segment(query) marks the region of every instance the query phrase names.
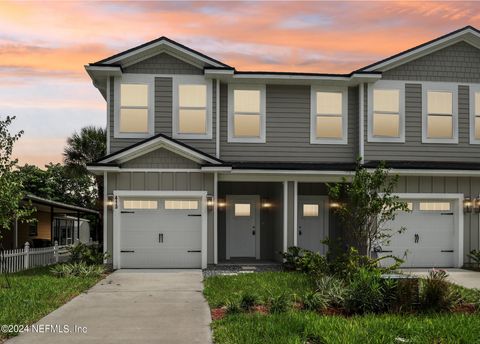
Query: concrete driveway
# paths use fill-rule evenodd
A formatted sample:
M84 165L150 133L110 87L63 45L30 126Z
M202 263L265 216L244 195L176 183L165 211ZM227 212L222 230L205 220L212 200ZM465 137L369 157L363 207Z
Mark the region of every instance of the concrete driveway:
M40 320L37 324L52 325L68 325L71 332L75 325L80 327L80 333L86 328L86 333L67 334L63 333L25 333L9 340L7 344L32 343L41 344L76 343L212 343L209 325L211 320L208 306L202 294L202 272L198 270L119 270L109 276L84 294L80 295L60 308Z
M446 268L448 275L448 280L455 284L469 288L480 288L480 272L473 271L469 270L459 269L454 269ZM408 273L419 276L424 277L428 276L429 269L402 269L403 272Z

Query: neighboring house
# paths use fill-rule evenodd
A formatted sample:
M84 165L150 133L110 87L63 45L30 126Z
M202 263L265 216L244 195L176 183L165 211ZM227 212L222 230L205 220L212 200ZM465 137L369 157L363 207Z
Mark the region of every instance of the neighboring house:
M400 178L397 190L400 197L408 202L413 212L399 214L394 225L408 227L404 234L398 235L382 250L402 257L408 250L406 266L429 267L458 267L464 264L468 251L479 247L480 173L480 32L469 26L347 74L333 74L241 71L164 37L155 40L86 66L86 70L107 102L108 155L90 165L89 170L104 176L105 182L104 237L114 268L191 268L231 261L281 260L279 252L296 245L326 253L320 239L338 236L342 231L331 210L325 183L339 181L341 176L351 176L358 156L364 165L372 168L384 160Z
M59 245L66 245L74 243L77 240L86 244L97 237L97 233L98 212L94 210L79 207L42 198L32 195L28 195L24 198L24 202L29 202L32 207L36 209L33 217L37 220L29 223L18 221L14 223L12 230L5 232L2 241L3 249L9 249L20 248L24 247L25 243L29 241L30 247L44 247L51 246L57 241ZM94 221L80 217L89 215Z

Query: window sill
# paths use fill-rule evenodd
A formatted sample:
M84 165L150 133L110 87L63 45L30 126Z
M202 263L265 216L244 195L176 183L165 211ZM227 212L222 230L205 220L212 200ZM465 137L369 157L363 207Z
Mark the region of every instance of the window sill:
M212 138L212 134L184 134L172 133L172 138L176 139L187 140L191 139L194 140L211 140Z

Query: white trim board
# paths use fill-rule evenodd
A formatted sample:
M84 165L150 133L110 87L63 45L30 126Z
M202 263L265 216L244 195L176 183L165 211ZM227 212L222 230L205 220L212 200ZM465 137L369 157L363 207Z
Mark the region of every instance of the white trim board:
M206 201L207 193L206 191L155 191L115 190L113 193L114 197L122 198L123 197L159 197L198 198L201 200L202 221L202 230L201 239L202 243L201 254L201 265L202 269L207 268L207 261L208 239L207 235L208 229L207 218L208 214ZM113 257L113 269L121 269L120 240L120 220L121 206L114 206L113 213L113 247L112 251Z
M475 95L476 93L480 93L480 84L475 84L477 85L470 85L469 88L469 137L470 135L469 143L472 144L480 144L480 139L476 139L475 136L475 129L476 131L475 124L475 114L476 102ZM479 103L477 107L480 107Z
M283 251L287 253L288 245L288 181L283 181Z
M298 181L294 181L293 197L294 197L293 221L294 241L294 245L292 246L298 246Z

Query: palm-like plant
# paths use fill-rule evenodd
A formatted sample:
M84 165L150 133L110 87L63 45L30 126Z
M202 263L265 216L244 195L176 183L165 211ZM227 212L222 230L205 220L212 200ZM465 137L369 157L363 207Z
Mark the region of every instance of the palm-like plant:
M74 175L84 175L89 173L86 167L88 163L94 162L106 154L106 129L104 128L92 126L88 126L81 129L80 132L75 132L72 136L67 139L67 144L64 150L64 162L69 171ZM103 177L94 175L98 192L97 197L99 208L101 205L100 199L101 200L103 193Z

